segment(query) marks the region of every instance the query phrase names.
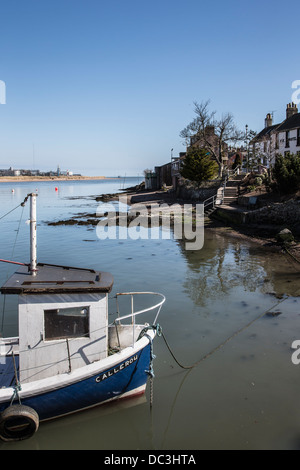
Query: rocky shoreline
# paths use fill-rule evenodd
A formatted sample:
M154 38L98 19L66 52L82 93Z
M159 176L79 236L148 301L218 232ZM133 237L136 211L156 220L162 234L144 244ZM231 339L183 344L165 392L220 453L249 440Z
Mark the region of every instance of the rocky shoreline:
M218 210L210 217L205 217L205 229L215 231L223 235L255 243L267 249L277 251L289 252L300 267L300 200L291 200L284 202L270 202L265 206L251 211L238 207L231 207L221 206L220 211L225 212L227 217L219 217ZM145 191L142 184L128 189L123 192L89 197L99 203L112 203L119 200L121 195L123 201L130 206L134 205L138 209L138 204L142 204L144 208L150 209L152 204L164 204L169 205L176 204L180 206L193 203L189 200L177 199L174 193L162 190L156 191ZM101 216L94 212L90 213L86 212L77 214L66 220L47 222L51 226L66 225L85 225L96 226L106 213ZM130 211L126 213L116 212L114 220L117 225L128 226L136 215L130 215ZM280 238L279 233L283 230L288 230L289 234L288 239ZM237 213L241 221L244 217L244 223L237 223L235 217ZM149 222L146 217L145 225ZM196 206L196 201L192 205Z

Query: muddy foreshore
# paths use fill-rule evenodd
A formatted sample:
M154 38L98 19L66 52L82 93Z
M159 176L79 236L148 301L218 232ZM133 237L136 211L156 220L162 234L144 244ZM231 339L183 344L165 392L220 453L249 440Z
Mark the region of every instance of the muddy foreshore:
M151 208L158 204L160 208L161 213L158 220L162 224L163 203L167 211L169 205L177 204L180 208L185 204L189 204L196 208L196 203L189 200L183 200L176 198L172 192L162 191L144 191L142 184L131 188L127 188L124 192L112 194L105 194L98 196L89 196L88 199L98 202L100 210L96 212L84 212L76 214L67 220L50 221L46 223L51 226L66 225L79 225L96 226L103 217L109 217L109 208L105 207L105 204L117 202L121 197L121 201L134 209L132 214L129 212L113 212L114 224L122 226L128 226L136 217L139 205L145 209L149 210L149 216L144 216L145 227L151 221ZM300 239L296 236L293 240L286 243L278 239L277 234L285 227L284 224L261 224L255 218L255 223L237 224L230 220L230 216L227 220L223 220L213 215L209 217L205 217L204 222L205 230L212 230L224 236L255 243L269 250L289 254L292 260L300 266ZM104 208L101 214L101 204L104 203ZM171 216L170 223L174 222L174 216ZM141 226L144 218L140 218ZM282 214L282 207L278 208Z

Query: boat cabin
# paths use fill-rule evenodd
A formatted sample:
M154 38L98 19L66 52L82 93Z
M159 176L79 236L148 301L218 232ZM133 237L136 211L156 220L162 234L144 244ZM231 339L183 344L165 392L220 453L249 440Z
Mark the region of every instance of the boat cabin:
M108 352L108 294L111 290L113 285L113 276L109 273L85 269L38 263L34 271L25 266L20 267L1 288L1 294L17 294L19 299L18 306L19 330L19 378L21 383L27 383L71 371L107 357Z

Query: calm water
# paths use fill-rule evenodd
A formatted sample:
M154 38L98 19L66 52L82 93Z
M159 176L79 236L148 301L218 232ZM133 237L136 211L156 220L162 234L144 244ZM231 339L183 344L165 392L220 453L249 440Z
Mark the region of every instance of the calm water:
M38 261L86 267L113 272L115 283L111 297L118 291L161 291L167 299L158 320L175 355L183 365L191 365L220 345L225 344L191 370L182 369L173 360L162 338L157 338L154 344L156 358L154 362L154 401L151 413L149 403L149 386L144 397L100 407L49 423L42 424L37 434L29 440L14 444L0 443L0 449L99 449L110 450L157 449L300 449L300 410L298 404L300 385L300 367L291 362L292 342L300 337L299 266L283 255L267 252L260 247L206 231L204 248L198 252L186 251L183 243L175 239L141 240L98 240L95 228L83 226L47 226L46 222L69 217L79 212L96 211L97 204L91 196L116 191L124 186L123 180L77 182L17 184L1 183L0 188L1 207L0 216L19 204L29 192L38 190ZM20 208L1 220L0 245L0 258L29 262L29 227L25 220L29 218L29 204L22 213ZM17 324L13 298L6 300L6 311L1 320L5 337L17 334ZM11 265L0 263L1 284L14 269ZM125 182L125 187L139 182L133 179ZM279 315L262 315L269 309ZM241 333L232 337L241 328Z

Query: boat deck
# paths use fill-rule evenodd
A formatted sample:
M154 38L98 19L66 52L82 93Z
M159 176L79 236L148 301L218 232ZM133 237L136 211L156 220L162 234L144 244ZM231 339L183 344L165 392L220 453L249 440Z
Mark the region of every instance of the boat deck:
M13 357L12 355L9 355L5 356L0 356L0 388L3 388L12 387L16 385L15 377L14 362ZM17 372L19 368L19 356L14 355Z

